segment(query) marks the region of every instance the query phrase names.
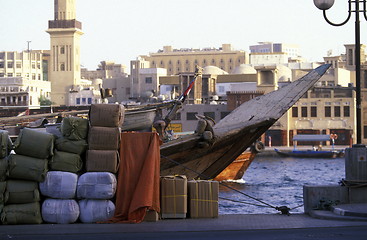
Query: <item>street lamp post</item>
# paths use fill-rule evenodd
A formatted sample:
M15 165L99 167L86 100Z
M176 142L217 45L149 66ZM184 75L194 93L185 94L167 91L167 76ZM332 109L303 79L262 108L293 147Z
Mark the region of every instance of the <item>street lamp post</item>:
M334 5L334 0L313 0L316 7L323 11L323 15L325 20L330 24L334 26L341 26L345 24L349 21L352 12L354 12L356 17L355 20L355 50L356 84L355 90L356 92L356 120L357 124L356 128L357 132L357 144L362 144L362 128L361 124L362 124L361 118L362 114L361 107L361 70L360 47L360 22L359 13L363 12L364 17L367 21L366 8L366 0L348 0L348 17L344 22L337 24L334 23L329 20L326 15L326 10L330 9ZM360 4L363 3L363 10L360 10ZM354 3L354 8L353 10L352 3Z

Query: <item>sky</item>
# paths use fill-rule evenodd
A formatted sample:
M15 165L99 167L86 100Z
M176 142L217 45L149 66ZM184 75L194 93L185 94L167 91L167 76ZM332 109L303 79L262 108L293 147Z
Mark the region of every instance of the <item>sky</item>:
M76 0L77 7L76 18L81 21L84 34L81 39L81 65L91 70L96 69L101 61L112 61L129 67L130 61L135 59L140 55L146 55L157 51L167 45L177 48L192 48L221 47L223 43L232 44L233 49L248 51L250 46L263 42L298 44L303 57L312 62L321 61L330 49L333 55L339 55L345 53L344 44L354 44L355 40L354 27L355 13L345 26L335 27L330 25L324 20L322 12L314 6L313 0L97 0ZM20 51L27 50L27 41L30 41L30 49L37 50L46 50L50 48L50 37L46 32L48 25L48 20L53 20L54 0L0 0L0 51ZM347 0L336 0L334 6L326 12L330 20L337 23L342 22L347 18L348 12ZM361 14L361 44L367 44L367 22Z

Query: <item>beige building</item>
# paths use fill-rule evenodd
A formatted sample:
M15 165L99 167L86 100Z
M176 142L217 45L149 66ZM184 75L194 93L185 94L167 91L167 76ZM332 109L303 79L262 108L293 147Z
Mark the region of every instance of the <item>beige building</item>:
M50 53L49 74L49 78L51 82L51 99L55 104L62 105L70 105L68 93L75 90L80 83L81 76L80 63L80 38L83 33L81 30L82 29L81 22L76 20L76 9L75 0L55 0L54 7L54 20L49 20L49 26L47 31L50 35Z
M245 64L249 63L249 56L247 52L238 50L233 50L231 44L222 44L222 48L209 48L197 49L187 48L175 49L171 46L164 46L162 51L161 49L156 53L151 53L145 56L139 56L150 63L150 67L155 68L167 68L167 75L174 75L183 72L195 72L195 66L198 65L201 67L211 66L215 66L227 72L232 72L233 69L241 64Z
M51 85L47 78L48 66L47 68L48 63L47 58L48 54L42 51L34 51L12 52L9 51L5 52L0 52L0 106L40 106L40 99L50 99Z

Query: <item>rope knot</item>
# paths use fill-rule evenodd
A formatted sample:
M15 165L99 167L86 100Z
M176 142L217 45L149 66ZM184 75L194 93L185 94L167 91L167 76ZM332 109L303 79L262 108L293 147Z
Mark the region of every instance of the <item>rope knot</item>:
M282 206L274 208L282 213L281 214L290 216L290 212L288 211L292 210L286 206Z

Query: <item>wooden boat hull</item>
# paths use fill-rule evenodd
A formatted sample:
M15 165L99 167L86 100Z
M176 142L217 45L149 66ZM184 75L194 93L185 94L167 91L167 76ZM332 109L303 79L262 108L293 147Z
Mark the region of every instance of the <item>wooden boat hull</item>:
M240 180L254 159L256 155L256 153L252 151L247 151L243 153L238 157L227 167L218 175L214 178L215 181L236 180Z
M173 175L177 174L186 175L188 179L213 179L218 175L226 168L240 155L247 149L283 115L311 88L326 71L331 66L327 64L319 67L300 79L289 84L276 91L260 96L244 103L229 114L215 125L213 127L213 133L214 137L212 142L203 143L202 137L198 135L193 135L180 138L166 143L161 146L161 175Z
M276 153L283 157L287 157L306 158L334 158L341 157L343 154L343 152L333 151L324 151L302 150L286 152L279 151L278 149L275 149Z

